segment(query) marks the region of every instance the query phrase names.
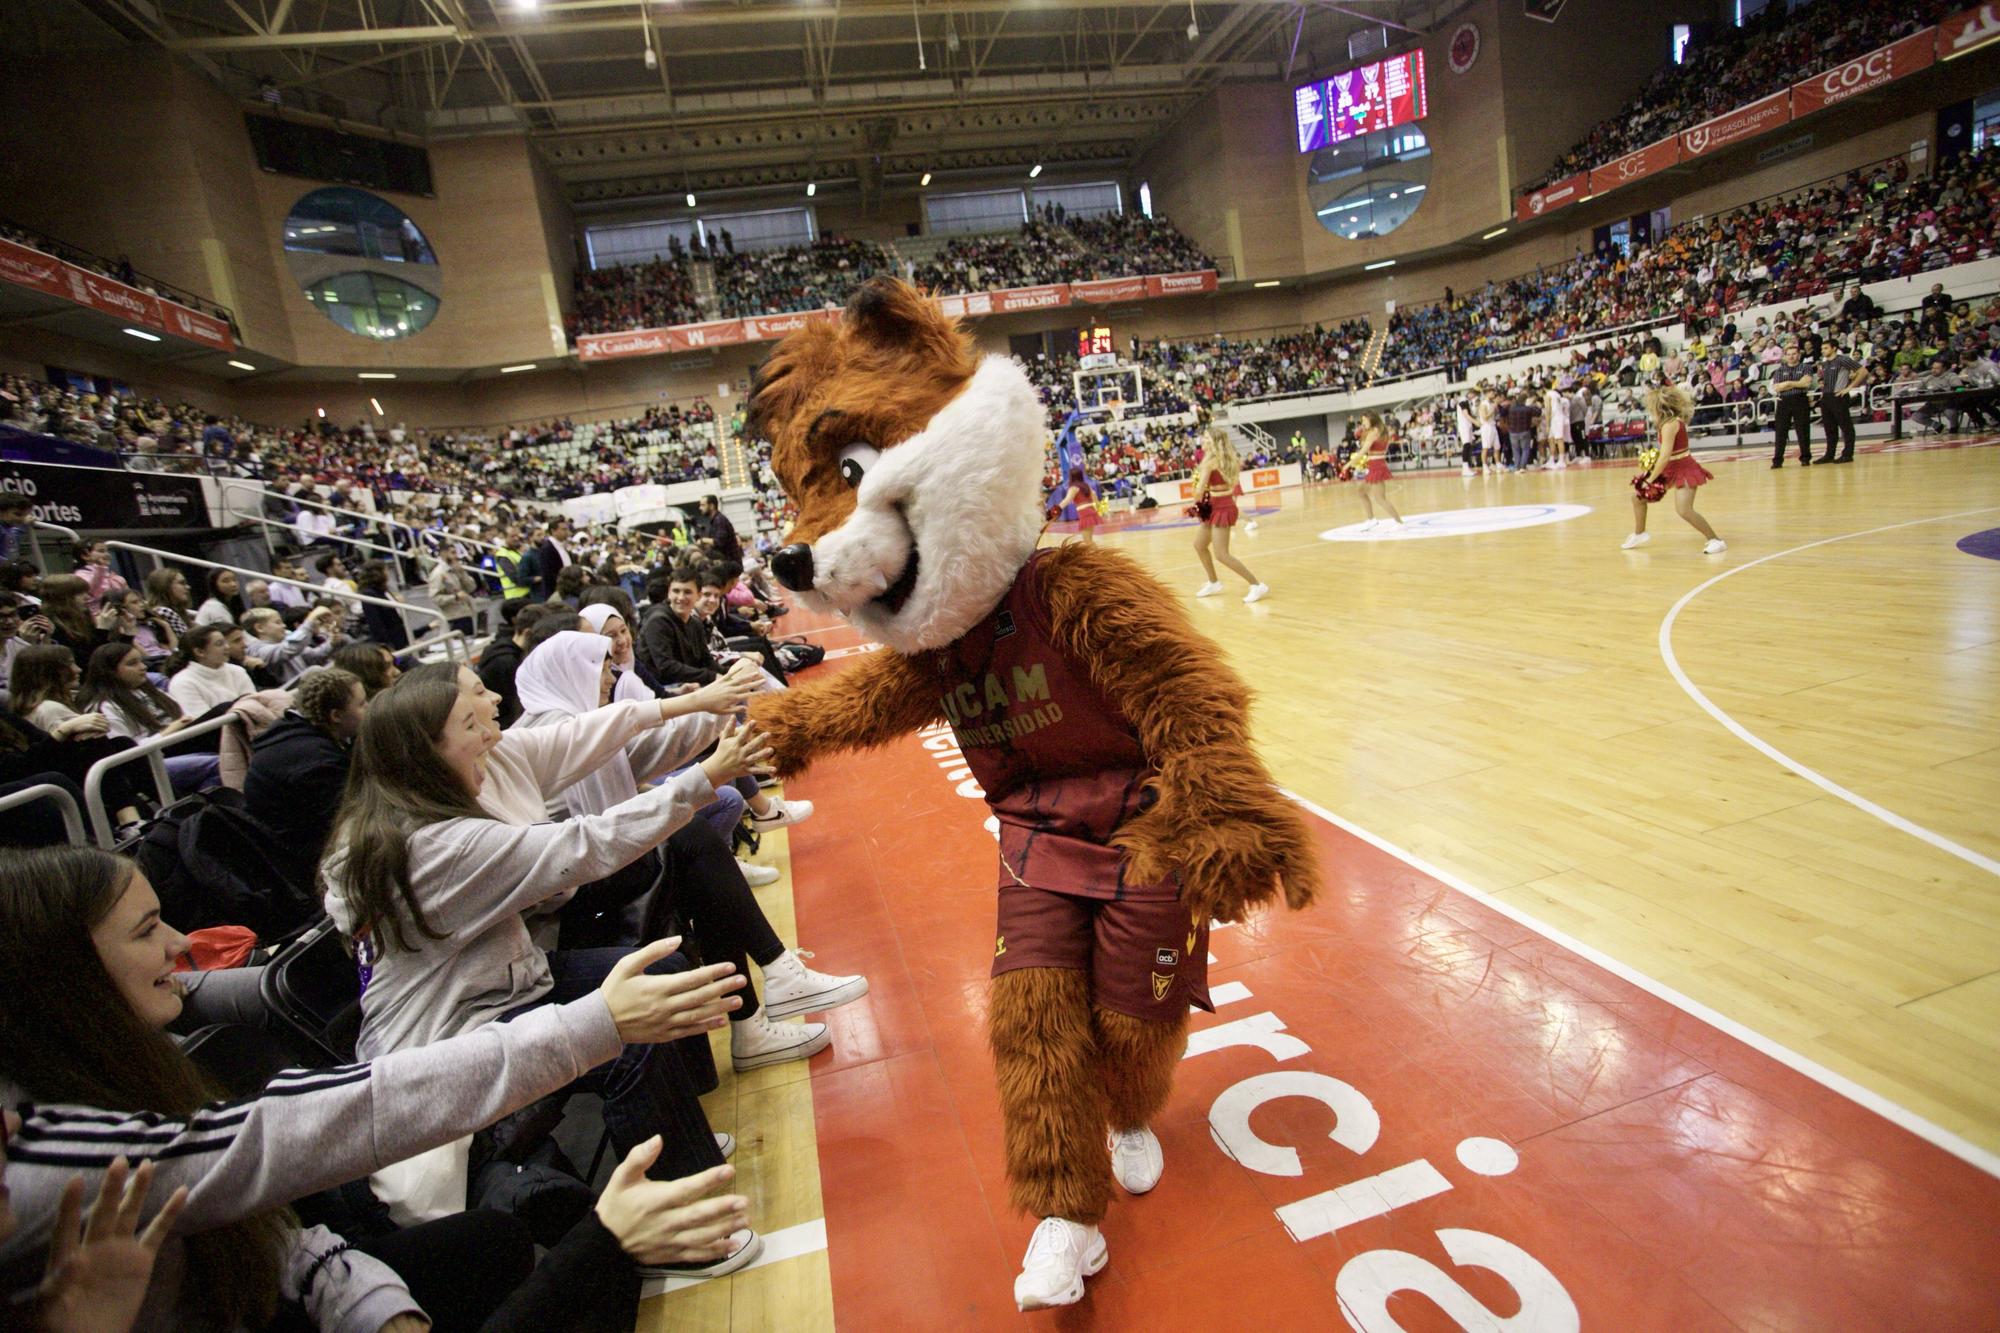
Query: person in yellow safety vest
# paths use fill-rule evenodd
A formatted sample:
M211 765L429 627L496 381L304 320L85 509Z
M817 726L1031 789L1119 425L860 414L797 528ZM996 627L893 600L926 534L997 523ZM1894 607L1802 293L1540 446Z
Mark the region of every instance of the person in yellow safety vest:
M509 599L532 596L533 586L523 578L521 573L522 553L512 545L511 540L505 541L493 552L496 572L499 578L502 598Z

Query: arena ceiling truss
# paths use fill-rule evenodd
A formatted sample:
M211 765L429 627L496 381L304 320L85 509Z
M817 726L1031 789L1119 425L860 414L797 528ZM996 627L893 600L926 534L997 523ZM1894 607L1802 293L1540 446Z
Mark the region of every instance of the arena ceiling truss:
M153 43L192 61L243 98L273 100L286 112L422 138L526 130L575 204L607 205L693 191L753 195L820 181L822 190L908 188L926 171L945 183L986 179L1039 161L1055 172L1123 170L1207 93L1231 79L1272 79L1344 62L1351 33L1370 27L1419 32L1459 3L1406 0L763 0L77 0L36 0L58 19L24 36L18 19L4 30L11 46L46 50L87 41Z

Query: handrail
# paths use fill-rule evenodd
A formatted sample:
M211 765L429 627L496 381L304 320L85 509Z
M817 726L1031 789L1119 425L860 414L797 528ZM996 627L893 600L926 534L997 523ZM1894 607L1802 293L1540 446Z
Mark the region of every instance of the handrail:
M231 711L203 722L194 723L169 733L154 736L96 762L86 773L84 788L85 801L93 832L100 846L110 850L115 841L114 832L105 808L102 787L105 776L114 769L141 759L148 761L163 808L174 801L170 777L161 752L167 747L235 725L244 728L247 743L247 722L241 715Z
M404 528L419 540L426 529L407 523L384 514L346 509L324 501L300 496L285 495L277 497L291 503L387 526ZM222 489L225 508L228 504L227 492L231 486L255 486L267 496L273 494L268 484L260 480L248 479L221 479L219 483ZM448 539L456 543L474 545L491 550L501 549L496 545L479 539L451 534ZM420 550L416 553L428 556L428 551ZM262 514L261 502L258 510Z
M69 842L76 846L86 845L87 837L84 821L74 798L66 788L52 783L39 783L0 797L0 813L42 800L54 800L58 805Z
M10 231L27 240L17 242L67 262L86 261L78 266L93 268L103 276L122 283L127 280L117 275L115 262L80 247L8 220L0 222L0 236ZM126 285L134 286L224 320L234 328L236 324L233 312L228 308L132 268L127 261L126 267L135 281Z
M331 589L327 586L225 563L215 562L118 540L107 540L102 543L109 549L123 550L152 557L156 567L168 562L230 571L267 582L283 583L306 591L315 596L332 597L342 602L386 606L402 614L407 632L409 612L433 618L448 629L450 618L437 609L358 592Z

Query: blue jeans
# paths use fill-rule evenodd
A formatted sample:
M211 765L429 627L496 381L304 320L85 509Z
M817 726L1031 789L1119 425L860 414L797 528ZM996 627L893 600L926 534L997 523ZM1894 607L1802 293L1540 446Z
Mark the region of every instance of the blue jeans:
M577 1079L569 1089L595 1092L604 1099L604 1124L620 1157L654 1134L662 1136L662 1152L647 1175L658 1180L678 1179L722 1164L724 1160L698 1100L699 1092L716 1086L716 1075L705 1035L660 1045L628 1044L617 1058ZM601 948L551 951L547 956L555 986L544 999L508 1012L507 1019L542 1004L565 1003L592 994L629 949ZM686 956L676 952L647 969L650 973L667 974L691 970Z
M163 756L170 782L176 798L211 788L219 784L219 756L212 753L197 753Z
M1512 455L1512 466L1517 470L1527 467L1533 446L1533 437L1531 432L1509 432Z

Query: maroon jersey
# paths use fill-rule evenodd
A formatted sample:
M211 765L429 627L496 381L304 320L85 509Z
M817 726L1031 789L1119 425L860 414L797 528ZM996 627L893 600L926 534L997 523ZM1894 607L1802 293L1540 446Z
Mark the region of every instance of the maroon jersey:
M1130 720L1093 684L1083 664L1067 656L1053 640L1038 570L1049 551L1035 551L995 610L951 646L925 655L967 764L999 821L1000 883L1094 898L1178 898L1175 878L1149 885L1127 882L1123 853L1109 843L1118 826L1152 802L1146 784L1154 775Z

